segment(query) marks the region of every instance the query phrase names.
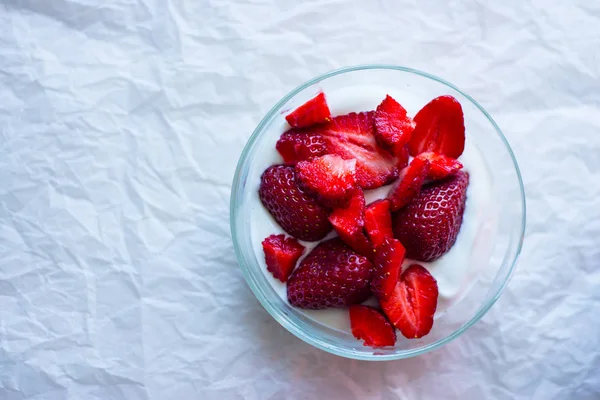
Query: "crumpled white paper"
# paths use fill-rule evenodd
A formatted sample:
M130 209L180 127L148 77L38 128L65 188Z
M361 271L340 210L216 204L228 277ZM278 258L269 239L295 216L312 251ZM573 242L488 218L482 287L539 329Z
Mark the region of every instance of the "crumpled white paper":
M4 0L0 9L0 400L289 399L600 399L600 202L600 3L586 0L560 1L355 1L92 0ZM316 75L344 65L379 62L405 65L431 72L457 84L489 110L509 138L522 169L528 199L528 230L517 273L499 301L482 320L461 337L437 351L406 361L372 363L346 360L310 347L280 327L255 300L239 271L230 240L228 207L230 186L238 156L259 119L285 92Z

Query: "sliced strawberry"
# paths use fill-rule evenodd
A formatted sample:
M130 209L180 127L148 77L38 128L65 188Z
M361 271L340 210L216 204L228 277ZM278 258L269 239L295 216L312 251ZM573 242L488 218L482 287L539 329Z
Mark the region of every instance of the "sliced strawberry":
M312 127L312 132L321 134L327 144L327 153L338 155L345 159L357 159L357 179L360 186L365 189L373 189L389 183L398 176L397 159L386 151L378 147L374 134L374 112L351 113L333 118L331 122Z
M338 233L341 231L345 232L351 235L363 229L364 223L365 201L363 190L356 190L351 197L347 207L334 209L334 210L328 218Z
M349 307L349 311L352 334L358 339L363 340L364 345L374 347L378 347L393 346L396 341L396 333L394 328L382 313L373 307L361 305L354 305Z
M437 180L442 179L455 174L464 166L457 160L437 153L431 152L426 152L418 155L416 158L427 159L430 163L430 169L427 177L430 179Z
M387 95L386 97L378 107L375 112L375 135L378 142L381 146L394 154L398 154L409 141L415 126L414 122L407 114L406 110L395 100L391 96Z
M356 252L369 258L371 260L374 254L374 249L371 243L368 239L362 229L354 234L350 235L346 232L342 231L337 233L343 241Z
M329 218L329 220L340 237L346 244L359 253L368 257L373 256L373 248L363 232L365 207L365 199L362 190L358 189L353 194L348 203L348 207L334 209Z
M401 242L393 238L386 238L384 241L376 250L374 259L375 271L373 279L371 283L371 290L374 295L380 299L389 297L394 291L395 287L399 280L400 273L402 269L402 264L404 261L406 251Z
M282 234L278 235L271 235L261 242L264 251L267 270L271 272L275 278L285 283L295 267L297 261L304 252L305 247L294 238L287 238Z
M408 166L409 162L409 152L407 144L398 151L396 155L397 159L397 166L399 171Z
M324 139L320 134L307 130L293 128L282 134L276 145L276 148L283 158L285 163L294 164L299 161L306 160L326 154L326 143Z
M331 119L331 115L324 93L321 92L315 97L309 100L285 117L290 126L295 127L306 127L312 125L329 121Z
M435 152L457 159L464 151L465 137L464 117L462 108L459 102L452 96L447 95L435 98L421 109L414 118L416 125L409 143L409 148L411 156L416 156L424 152Z
M420 192L421 188L430 168L430 164L427 159L419 158L415 158L411 161L410 165L401 171L399 179L389 192L388 197L393 212L409 204Z
M400 280L395 287L393 292L390 297L379 299L384 312L395 327L399 329L405 338L420 338L429 333L433 325L433 318L437 307L438 293L437 281L425 268L417 264L413 264L401 275Z
M365 228L370 239L374 247L376 248L383 242L385 238L393 238L392 220L390 210L390 204L388 199L382 199L384 200L379 200L372 203L366 208L365 215Z
M333 207L346 205L350 197L357 188L356 173L356 159L347 160L335 155L325 155L308 161L301 161L297 163L296 168L297 177L303 185L303 187L314 193L327 205Z

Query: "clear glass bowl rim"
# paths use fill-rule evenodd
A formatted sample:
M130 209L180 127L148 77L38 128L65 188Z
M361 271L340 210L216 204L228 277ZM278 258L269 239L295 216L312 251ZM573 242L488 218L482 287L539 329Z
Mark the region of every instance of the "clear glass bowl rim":
M343 357L361 360L379 361L405 359L423 354L438 348L455 339L481 319L498 299L513 275L520 252L522 248L526 224L526 205L523 181L517 161L509 144L498 125L484 108L469 95L444 79L416 69L400 66L381 64L366 64L340 68L318 76L302 84L290 92L274 105L260 122L245 145L237 165L234 177L230 199L230 228L235 251L240 267L248 284L256 297L269 314L285 328L297 337L307 343L325 351ZM333 346L323 340L308 335L286 317L282 311L271 304L252 275L248 266L251 262L243 252L238 241L235 214L243 197L243 193L239 192L243 167L245 166L251 149L265 126L284 104L306 88L330 77L360 70L394 70L418 75L438 82L458 92L466 98L480 110L492 125L505 146L511 158L518 179L521 201L521 207L523 211L518 244L514 256L510 260L505 257L500 268L510 263L510 268L503 283L489 301L482 306L472 318L451 334L423 347L404 351L400 351L394 354L358 354L337 346Z

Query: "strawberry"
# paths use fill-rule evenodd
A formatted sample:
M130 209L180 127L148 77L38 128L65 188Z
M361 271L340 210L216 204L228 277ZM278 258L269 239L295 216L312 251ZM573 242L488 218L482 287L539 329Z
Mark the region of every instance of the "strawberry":
M445 155L456 159L464 152L465 136L464 117L461 105L454 97L447 95L435 98L421 109L414 118L416 125L409 143L409 148L411 156L416 156L421 153L431 151Z
M341 239L349 246L358 253L371 259L374 254L374 249L371 243L368 239L364 232L362 230L352 235L349 235L345 232L338 232Z
M335 117L328 123L313 127L311 131L321 134L327 144L327 153L335 154L345 159L357 159L357 179L360 187L367 189L373 189L389 183L398 176L397 159L379 147L374 135L374 112L351 113Z
M454 175L442 181L438 181L424 186L418 196L408 205L393 215L393 226L395 237L402 242L406 249L408 258L426 262L435 260L447 252L455 242L461 226L465 207L467 187L469 180L469 174L460 170Z
M358 189L353 194L346 207L334 209L329 218L329 220L342 240L353 249L364 256L371 257L373 254L373 248L363 232L365 208L365 198L362 190Z
M429 172L427 178L435 180L439 180L447 177L454 174L458 171L464 167L458 160L437 153L431 152L426 152L418 155L416 158L425 159L430 162L430 167Z
M342 205L346 205L353 192L357 187L356 176L356 159L345 160L338 156L334 155L326 155L307 161L301 161L296 164L296 175L304 187L318 196L322 200L324 204L332 206Z
M373 263L375 271L371 285L371 290L374 295L380 299L389 297L393 292L399 278L406 252L404 247L398 239L386 238L382 244L376 250Z
M271 235L261 242L264 251L267 270L271 272L274 277L285 283L293 270L297 261L303 253L306 248L294 238L287 238L282 234L278 235Z
M382 313L373 307L361 305L354 305L349 308L350 321L352 333L356 339L363 340L364 345L374 347L382 347L395 345L396 339L396 333L394 328Z
M409 165L409 152L407 144L398 151L396 155L397 159L397 164L396 164L399 171L401 171L401 170Z
M369 286L372 276L372 264L367 258L356 253L346 246L339 238L335 238L322 242L309 253L289 278L287 286L287 293L290 304L297 307L311 309L322 309L332 307L344 307L362 302L368 298L370 294Z
M417 264L413 264L402 273L399 281L396 285L392 294L386 298L380 299L380 304L384 312L395 327L407 338L420 338L429 333L433 325L433 318L437 307L438 291L437 280L422 266Z
M295 129L291 129L281 135L275 147L283 158L285 163L292 164L302 160L307 160L311 158L321 156L327 153L326 148L326 143L321 135L307 130Z
M285 117L287 122L293 127L306 127L312 125L329 121L331 119L331 115L324 93L321 92L315 97L309 100Z
M334 209L329 218L329 220L337 231L344 231L351 235L363 229L364 223L365 200L363 191L359 189L353 192L347 207Z
M293 166L275 165L266 169L262 175L259 190L259 196L263 204L282 228L291 235L301 240L312 241L320 240L331 231L331 226L328 220L329 210L321 205L312 197L299 187L295 178L295 171Z
M365 211L365 227L368 235L374 247L378 247L387 237L392 238L393 234L389 200L385 199L382 200L378 200L370 204Z
M398 154L409 141L415 126L413 120L407 116L406 110L395 100L391 96L387 95L380 105L376 109L374 118L375 120L375 135L378 142L381 146L389 151L393 154Z
M388 197L392 210L395 211L409 204L419 193L430 168L430 164L427 159L419 158L415 158L411 161L410 165L402 170L399 178L390 191Z

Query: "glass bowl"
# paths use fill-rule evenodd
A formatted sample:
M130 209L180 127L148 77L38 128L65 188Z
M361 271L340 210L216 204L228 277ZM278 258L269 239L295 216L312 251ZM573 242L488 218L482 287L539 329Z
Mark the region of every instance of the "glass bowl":
M282 98L264 117L251 136L240 157L233 183L230 207L231 233L237 257L246 280L257 298L275 320L297 337L318 348L343 357L366 360L393 360L416 356L435 349L456 338L483 317L498 298L511 277L522 246L525 224L525 199L522 181L516 159L506 139L493 119L474 99L451 84L427 73L404 67L383 65L366 65L339 69L317 77L303 84ZM367 111L359 107L365 102L353 104L351 100L338 106L328 93L336 93L335 99L344 99L344 91L364 92L365 99L375 92L364 88L383 88L384 92L377 93L379 103L388 92L408 109L410 115L414 115L418 109L437 96L449 94L458 99L464 110L467 146L479 152L485 165L489 182L490 195L468 256L468 268L473 274L469 287L463 288L461 297L441 313L437 313L432 331L421 339L403 339L399 333L395 347L376 349L364 346L354 338L349 330L338 330L313 320L310 313L290 306L285 299L285 287L274 280L265 270L264 259L260 242L264 237L256 237L256 231L265 225L275 233L282 232L263 208L257 196L261 173L270 165L283 162L274 148L276 141L286 128L284 115L321 91L328 95L328 101L334 115L352 111ZM258 212L266 213L262 221L252 217Z

